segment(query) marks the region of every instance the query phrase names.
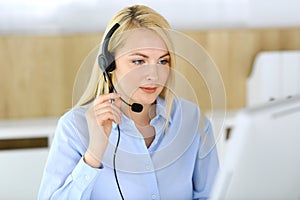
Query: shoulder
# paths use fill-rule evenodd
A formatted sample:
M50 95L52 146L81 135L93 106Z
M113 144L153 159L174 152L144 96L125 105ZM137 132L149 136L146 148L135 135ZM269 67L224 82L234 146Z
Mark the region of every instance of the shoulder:
M184 130L197 131L199 123L201 116L201 112L198 105L190 101L180 98L174 98L170 115L169 120L169 125L174 126L178 128L184 128L181 130Z
M81 124L85 122L86 122L85 116L86 108L87 107L75 107L65 113L61 116L58 122L58 125L69 126L73 126L78 123Z
M193 127L195 126L193 125L197 125L199 131L206 134L211 127L211 125L210 121L201 110L197 104L185 99L181 98L175 98L173 102L172 107L170 118L171 121L177 121L179 120L189 124Z
M177 115L181 115L182 117L186 117L191 118L194 120L196 120L200 118L201 113L200 109L198 105L192 102L182 98L174 98L173 105L172 103L171 117L175 117Z
M55 137L58 137L62 139L69 140L76 140L80 139L81 142L86 143L88 138L87 137L87 129L88 131L85 115L87 109L86 105L82 107L75 107L68 111L63 115L59 119L55 133Z

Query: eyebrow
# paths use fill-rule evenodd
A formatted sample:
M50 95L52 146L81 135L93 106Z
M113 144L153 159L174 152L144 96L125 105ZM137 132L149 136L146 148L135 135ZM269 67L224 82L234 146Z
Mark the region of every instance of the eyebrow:
M140 53L137 53L139 52L128 55L130 56L141 56L145 58L149 58L150 57L144 54ZM165 57L165 56L169 56L171 54L167 53L159 57L159 59Z

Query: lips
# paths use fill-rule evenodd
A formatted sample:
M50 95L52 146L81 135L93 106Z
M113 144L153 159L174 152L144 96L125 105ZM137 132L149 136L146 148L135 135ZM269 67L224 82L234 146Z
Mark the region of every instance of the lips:
M140 87L140 89L146 93L151 94L156 92L157 88L158 87Z

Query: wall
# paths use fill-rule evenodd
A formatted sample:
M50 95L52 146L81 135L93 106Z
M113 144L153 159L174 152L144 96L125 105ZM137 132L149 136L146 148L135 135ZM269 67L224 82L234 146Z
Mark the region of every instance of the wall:
M217 29L222 28L261 28L284 27L300 27L300 14L299 10L300 4L300 0L201 0L166 0L162 1L144 0L137 0L133 2L130 0L114 1L92 0L81 1L79 0L70 0L62 1L58 0L46 1L31 0L33 1L13 0L0 0L0 34L32 34L71 33L102 32L105 28L107 23L114 14L126 6L134 4L143 4L151 7L163 15L170 23L173 28L182 30L186 30L190 29L197 30Z
M74 80L78 69L83 60L88 53L93 48L100 42L101 34L72 34L74 35L46 36L22 36L14 35L0 36L0 90L2 98L0 98L0 118L3 119L54 116L60 115L72 107L72 92ZM227 97L227 108L231 109L235 109L243 107L246 101L245 82L247 77L250 73L253 60L256 54L261 51L276 50L300 50L300 28L280 28L276 29L230 29L201 31L197 30L185 31L185 33L193 38L205 48L211 56L220 70L225 86ZM210 109L210 104L209 99L204 99L201 106L204 110Z

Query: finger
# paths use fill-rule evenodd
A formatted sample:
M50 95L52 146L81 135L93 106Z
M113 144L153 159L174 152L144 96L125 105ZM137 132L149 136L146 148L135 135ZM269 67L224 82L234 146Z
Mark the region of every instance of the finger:
M97 111L105 109L105 111L106 111L110 109L114 109L117 114L121 116L122 114L120 107L121 106L119 98L118 100L117 98L116 102L111 103L109 102L105 102L101 104L96 105L94 108L94 112L98 112Z
M120 97L120 94L114 93L107 93L109 94L104 94L99 96L99 97L95 99L94 104L95 105L100 104L104 102L106 102L112 99L116 99Z
M121 101L120 96L118 99L117 97L113 103L116 107L121 108L122 100Z
M101 115L97 115L96 118L96 120L99 126L103 126L108 124L106 123L109 122L111 124L112 121L116 120L115 117L112 112L104 112L106 113L101 113Z
M95 116L99 116L105 113L109 112L113 113L116 117L116 121L114 122L119 123L120 123L120 120L122 116L122 112L121 112L120 108L111 103L102 103L104 104L100 104L103 106L98 106L100 107L96 110L94 110L94 112Z
M104 108L110 108L112 105L112 103L108 101L105 102L101 103L100 103L96 105L94 105L94 111L100 110Z
M112 106L113 112L116 116L118 119L118 123L120 124L121 123L122 113L121 109L115 105L113 104Z
M108 121L112 121L118 124L122 123L121 122L121 116L116 111L112 109L107 109L109 110L105 110L97 111L99 112L95 113L96 119L97 120L99 125L103 125L104 123Z

